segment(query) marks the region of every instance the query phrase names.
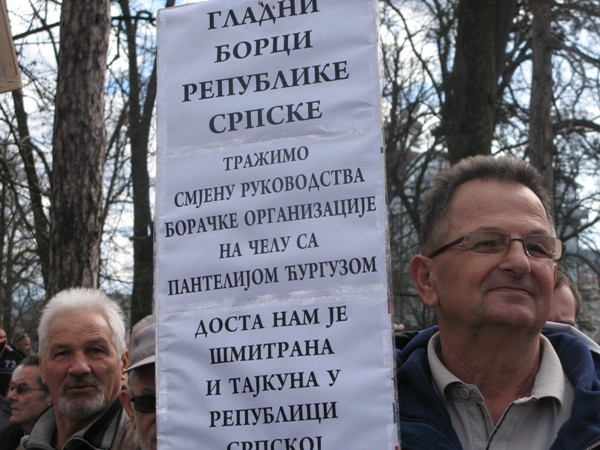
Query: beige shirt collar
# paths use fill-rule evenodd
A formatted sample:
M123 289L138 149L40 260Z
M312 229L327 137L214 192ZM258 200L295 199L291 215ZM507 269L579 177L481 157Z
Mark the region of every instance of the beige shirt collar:
M556 398L563 406L565 397L565 377L559 357L549 341L545 336L540 335L542 347L542 358L539 370L534 383L531 396L527 398L537 398L551 397ZM438 332L430 338L427 350L428 361L430 366L434 385L438 394L442 400L446 401L447 387L454 383L465 384L445 367L439 358L436 349L439 349L439 342L440 338ZM527 399L520 399L518 401L522 401Z

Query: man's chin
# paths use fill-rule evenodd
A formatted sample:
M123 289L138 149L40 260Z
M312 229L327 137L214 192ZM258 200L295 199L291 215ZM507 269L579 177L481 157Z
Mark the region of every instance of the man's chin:
M105 397L103 393L98 393L92 398L83 398L79 395L74 398L66 398L65 396L61 396L58 403L58 408L62 414L71 418L80 420L90 418L105 409L106 405Z

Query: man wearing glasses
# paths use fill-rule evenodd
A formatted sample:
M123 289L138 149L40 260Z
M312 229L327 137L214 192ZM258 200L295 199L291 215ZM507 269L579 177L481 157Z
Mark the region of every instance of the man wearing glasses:
M398 352L398 378L401 442L403 450L430 448L459 449L542 449L559 448L582 449L600 442L600 354L586 342L567 334L541 332L550 314L557 262L562 252L562 244L556 237L549 197L536 170L519 159L479 156L466 159L439 174L424 199L421 228L422 253L411 260L411 275L424 304L436 311L438 326L422 331L402 345Z
M136 331L131 344L129 367L125 370L128 374L128 390L121 391L120 398L135 430L137 446L139 450L157 450L156 405L155 370L155 324L153 323Z
M59 292L45 305L38 328L40 365L42 377L49 390L53 405L38 418L29 435L24 437L21 444L24 449L62 450L77 449L129 450L134 448L133 433L118 398L125 378L124 371L129 359L125 339L125 325L121 308L101 291L93 289L76 288Z
M47 386L43 383L39 366L39 358L33 354L24 358L20 365L14 370L12 379L9 386L8 398L11 403L10 425L0 431L0 447L4 450L12 450L18 447L21 436L29 433L37 417L52 404Z

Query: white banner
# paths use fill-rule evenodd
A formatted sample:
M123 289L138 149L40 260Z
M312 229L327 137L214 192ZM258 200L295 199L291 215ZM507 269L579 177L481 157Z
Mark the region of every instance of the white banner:
M375 4L372 0L220 1L215 0L159 11L158 165L156 219L156 305L158 317L158 420L160 449L203 448L214 450L344 449L349 450L396 449L397 433L394 417L393 353L387 277L387 234Z

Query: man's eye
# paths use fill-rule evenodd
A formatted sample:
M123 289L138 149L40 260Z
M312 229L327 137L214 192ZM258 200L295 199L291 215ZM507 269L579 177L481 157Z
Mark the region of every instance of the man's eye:
M543 246L534 244L528 244L527 249L528 253L532 255L548 256L550 254L549 253Z
M501 246L501 242L497 240L489 239L485 240L483 240L477 241L473 243L474 248L483 248L481 249L490 248L496 248Z

